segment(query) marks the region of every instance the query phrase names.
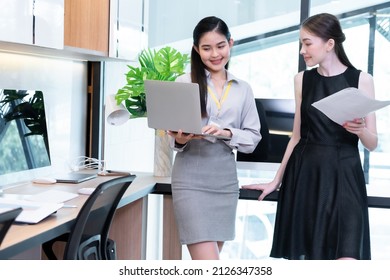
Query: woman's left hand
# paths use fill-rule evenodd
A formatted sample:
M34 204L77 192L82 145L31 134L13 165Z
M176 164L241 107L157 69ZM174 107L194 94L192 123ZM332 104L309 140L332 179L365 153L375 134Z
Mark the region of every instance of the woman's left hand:
M349 132L358 135L358 136L362 134L366 127L364 118L357 118L352 121L348 121L343 124L343 127Z

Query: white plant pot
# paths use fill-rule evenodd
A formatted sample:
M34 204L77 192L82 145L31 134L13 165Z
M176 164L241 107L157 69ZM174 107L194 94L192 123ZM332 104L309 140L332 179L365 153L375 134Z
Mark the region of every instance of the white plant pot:
M163 130L155 130L155 136L154 159L154 176L163 177L169 177L171 176L173 160L173 151L170 146L168 134Z

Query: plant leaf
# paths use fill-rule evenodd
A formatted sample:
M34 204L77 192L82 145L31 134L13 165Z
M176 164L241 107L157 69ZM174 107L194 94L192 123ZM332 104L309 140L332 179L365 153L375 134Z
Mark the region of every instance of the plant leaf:
M182 75L184 71L186 64L185 58L183 60L183 55L175 49L168 46L159 50L156 54L154 58L154 63L156 70L164 76L166 80L175 81L176 77Z
M144 68L157 71L154 64L154 59L153 59L156 55L156 51L151 49L144 49L139 56L139 60L138 58L141 67Z
M140 94L139 96L130 98L125 101L125 105L126 109L130 112L132 118L139 117L145 117L146 115L146 109L145 94Z

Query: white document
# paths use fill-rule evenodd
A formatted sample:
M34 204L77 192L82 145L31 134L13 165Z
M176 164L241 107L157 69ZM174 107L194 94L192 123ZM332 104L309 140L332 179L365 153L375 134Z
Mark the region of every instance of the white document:
M318 101L313 103L312 105L323 113L329 118L333 121L341 125L342 125L347 121L352 121L353 119L365 117L368 114L384 107L390 105L390 101L381 101L373 99L368 97L359 89L350 87L342 90Z
M17 208L18 207L10 207L6 205L4 206L5 205L0 205L0 214L10 211Z
M48 190L37 194L31 195L30 196L26 198L26 200L38 202L39 202L61 203L70 200L79 196L78 194L73 193L64 191L56 190Z
M33 224L37 223L54 213L62 207L64 203L48 203L27 201L25 200L9 199L0 197L0 208L12 209L13 208L22 207L22 212L18 216L15 221L17 222Z

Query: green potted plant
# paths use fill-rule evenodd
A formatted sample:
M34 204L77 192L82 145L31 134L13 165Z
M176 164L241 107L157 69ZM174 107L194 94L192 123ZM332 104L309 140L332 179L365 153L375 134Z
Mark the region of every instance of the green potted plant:
M123 103L130 114L130 118L145 117L147 113L146 110L146 106L144 86L144 79L156 80L174 81L179 76L185 73L185 68L189 62L189 58L188 54L183 54L171 47L167 46L158 50L146 49L141 52L138 59L140 66L136 67L129 65L128 64L129 70L126 75L126 85L119 89L115 96L118 105Z
M146 101L146 97L144 87L144 79L157 80L174 81L179 76L185 73L185 70L190 60L188 54L184 54L171 47L167 46L158 50L146 49L141 52L138 59L139 63L138 67L128 65L129 70L126 74L126 79L127 83L120 89L116 93L115 98L118 105L123 103L127 110L130 114L130 118L138 118L147 116ZM169 146L169 142L168 137L165 131L156 130L155 137L154 164L154 176L170 176L171 172L173 157L173 152Z

